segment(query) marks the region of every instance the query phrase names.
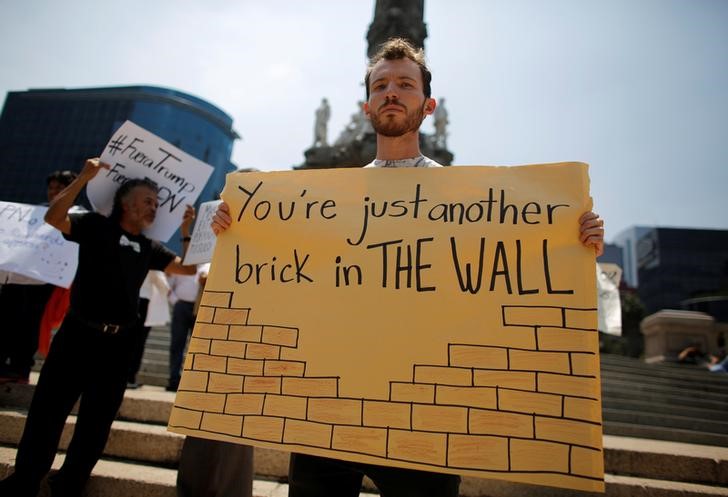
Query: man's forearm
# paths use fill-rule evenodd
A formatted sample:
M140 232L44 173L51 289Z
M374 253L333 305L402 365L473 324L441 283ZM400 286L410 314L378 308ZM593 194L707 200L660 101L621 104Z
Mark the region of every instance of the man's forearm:
M81 191L89 180L80 176L63 190L52 200L44 218L45 222L64 232L64 226L68 218L68 213Z

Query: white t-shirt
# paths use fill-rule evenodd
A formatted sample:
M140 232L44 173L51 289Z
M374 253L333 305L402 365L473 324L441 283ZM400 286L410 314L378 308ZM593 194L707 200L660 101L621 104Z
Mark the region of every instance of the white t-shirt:
M174 304L178 300L193 303L195 302L199 291L199 280L200 276L207 276L210 265L206 263L197 266L197 273L194 275L169 275L168 280L171 290L169 296L170 303Z
M369 168L377 167L386 168L413 167L443 167L442 165L423 155L417 157L397 160L380 160L376 159L364 167Z

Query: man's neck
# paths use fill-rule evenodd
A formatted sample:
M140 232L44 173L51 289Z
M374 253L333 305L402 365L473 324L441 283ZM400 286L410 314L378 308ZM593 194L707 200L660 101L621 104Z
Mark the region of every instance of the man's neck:
M119 223L122 229L128 233L134 235L140 235L142 232L142 228L136 223L132 223L122 218Z
M398 160L416 157L421 155L419 144L419 131L413 131L397 137L388 137L377 133L377 147L376 160Z

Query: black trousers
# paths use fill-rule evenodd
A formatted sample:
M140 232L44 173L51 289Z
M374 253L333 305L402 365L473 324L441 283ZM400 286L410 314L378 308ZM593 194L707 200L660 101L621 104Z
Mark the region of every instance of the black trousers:
M55 337L41 373L31 404L23 434L18 448L14 474L0 484L0 494L8 495L35 497L42 479L49 471L56 452L66 419L77 400L81 399L74 433L61 469L51 480L52 497L79 496L105 446L112 422L122 402L127 378L131 334L123 330L117 334L106 334L86 326L68 315Z
M0 289L0 314L3 318L0 334L0 376L27 378L34 363L34 355L38 347L40 321L54 286L49 284L31 285L5 284Z
M139 319L135 325L133 333L127 383L136 383L136 376L140 369L142 362L146 343L151 327L143 326L146 320L150 300L145 298L139 298Z
M186 436L180 457L177 480L177 497L252 497L253 467L253 447L228 442L204 439L191 436Z
M457 497L459 492L460 476L350 462L308 455L292 453L289 468L289 497L355 497L359 495L364 475L368 476L378 488L382 497Z

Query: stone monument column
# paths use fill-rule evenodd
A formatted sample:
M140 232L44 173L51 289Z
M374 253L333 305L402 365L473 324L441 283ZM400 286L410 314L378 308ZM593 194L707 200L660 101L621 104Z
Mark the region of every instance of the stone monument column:
M369 28L367 35L368 46L367 55L370 59L382 44L392 37L399 37L407 39L418 48L424 48L424 41L427 36L427 30L424 21L424 0L376 0L374 18Z
M352 167L360 167L372 161L376 153L376 136L367 119L361 113L359 103L356 113L352 115L351 121L339 135L332 145L316 140L313 146L304 152L305 162L293 168L298 169ZM374 17L367 34L368 47L367 51L368 57L374 55L381 44L393 37L405 38L419 48L423 48L428 29L424 21L424 0L376 0ZM420 147L423 154L444 165L451 165L454 156L447 148L445 127L448 121L446 112L443 119L441 110L440 115L439 127L433 135L420 134Z

